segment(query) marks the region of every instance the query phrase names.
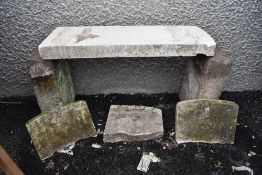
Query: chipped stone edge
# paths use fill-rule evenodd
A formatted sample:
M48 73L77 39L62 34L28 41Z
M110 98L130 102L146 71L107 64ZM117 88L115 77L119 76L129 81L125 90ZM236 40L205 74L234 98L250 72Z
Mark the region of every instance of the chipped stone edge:
M210 103L220 104L224 104L231 105L235 107L239 108L237 104L238 103L236 103L232 101L223 100L215 99L193 99L191 100L187 100L178 102L176 105L177 107L181 106L186 105L186 104L191 102L192 103L196 103L198 101L205 101L209 103L212 102Z
M117 110L117 108L119 108L124 109L122 108L128 109L134 107L132 110L143 110L147 108L148 109L152 111L153 112L155 112L162 115L162 113L161 109L154 107L149 106L135 105L111 105L110 108L109 112L112 110Z
M223 142L220 140L215 140L209 141L203 140L199 140L195 141L197 140L193 140L187 139L189 140L181 139L177 139L176 137L175 141L176 139L177 144L190 143L202 143L217 144L234 144L234 141L230 142Z
M159 131L157 131L157 132L149 134L141 134L129 135L125 133L109 134L104 134L103 141L106 143L124 142L128 142L139 141L153 140L158 139L163 137L164 133L165 132ZM138 136L140 137L137 137Z
M141 50L148 50L148 52L153 52L151 51L156 50L151 48L158 48L159 46L166 47L161 50L168 50L168 55L167 52L148 54L126 54L125 50L127 45L109 45L106 49L112 50L114 54L109 55L107 54L100 54L100 56L95 54L92 55L82 54L90 51L89 47L83 46L69 46L71 47L60 45L52 45L52 40L60 33L66 28L78 28L76 27L58 27L51 32L40 44L38 47L39 54L40 54L43 60L53 60L66 59L89 58L97 58L120 57L163 57L182 56L186 57L197 56L198 54L202 54L208 56L215 56L216 43L213 37L210 36L206 31L201 28L197 26L183 25L176 25L178 26L170 25L164 25L164 29L168 31L168 27L194 27L202 32L207 36L210 41L208 43L192 44L162 44L158 44L138 45L128 45L129 49L127 50L135 50L139 47L145 47ZM62 53L60 50L63 50L67 48L67 53ZM159 27L162 25L154 25L152 27ZM92 26L77 26L80 27L94 27ZM140 27L138 26L123 26L126 27ZM141 27L149 27L151 26L145 25ZM78 50L78 54L74 54L76 50ZM117 27L115 26L104 26L107 27ZM190 47L192 51L184 51L186 50L190 50ZM59 52L58 50L53 48L59 48ZM117 53L113 50L118 50ZM193 51L191 47L194 47ZM100 50L96 48L92 49ZM123 50L125 52L119 52ZM169 31L170 34L173 33ZM104 47L103 45L99 47Z
M141 141L158 139L163 137L164 133L164 128L162 124L162 131L158 131L152 134L147 134L146 138L145 137L146 134L139 134L129 135L125 133L119 133L115 134L111 133L106 134L104 133L103 137L103 141L109 143L107 142L112 143L124 141L128 141L128 142L134 138L136 138L134 141ZM109 117L111 110L115 110L118 108L124 107L127 108L131 108L134 106L136 106L138 110L145 110L143 109L148 108L152 111L156 111L155 112L162 116L162 110L158 108L154 107L145 106L133 105L111 105L110 108L108 115ZM117 136L117 137L121 137L130 138L128 139L111 139L114 138ZM138 138L137 140L137 136L143 136ZM106 129L107 124L105 127L105 131ZM143 139L144 137L145 139ZM162 119L163 121L163 118ZM153 137L155 138L152 138Z
M45 77L49 76L54 75L54 66L52 62L47 60L44 60L40 55L38 51L35 52L35 53L30 56L30 57L26 59L27 67L28 67L28 71L30 75L31 78L34 79L41 77ZM42 69L44 68L46 69L41 71L43 72L36 72L34 71L38 69Z

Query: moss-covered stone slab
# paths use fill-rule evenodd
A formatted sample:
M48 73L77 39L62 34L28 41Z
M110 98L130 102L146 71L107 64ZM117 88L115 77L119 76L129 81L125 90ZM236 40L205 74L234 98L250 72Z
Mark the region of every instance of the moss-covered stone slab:
M36 97L40 108L42 112L48 111L53 108L59 105L64 105L74 101L75 97L72 80L71 76L69 63L61 59L59 62L44 61L37 53L30 57L27 61L29 68L29 72L31 76Z
M180 92L180 98L183 102L184 100L199 99L218 99L223 89L226 80L229 75L230 70L231 66L231 59L225 52L218 48L216 48L214 57L207 57L203 55L199 55L190 59L187 63L184 76L182 82Z
M236 103L229 101L209 99L199 99L193 100L184 101L177 103L176 110L176 140L178 143L195 142L213 143L232 144L234 143L235 133L237 121L238 111L238 106Z
M121 105L111 105L108 116L104 133L104 139L103 137L104 142L111 142L128 141L126 142L135 141L139 141L152 139L161 138L163 135L164 129L163 131L162 111L159 109L153 107Z
M39 155L42 160L51 156L52 156L55 151L63 150L65 148L79 140L95 136L96 132L88 107L85 101L77 101L64 106L59 106L53 109L48 112L43 113L35 117L26 123L26 126L36 149Z

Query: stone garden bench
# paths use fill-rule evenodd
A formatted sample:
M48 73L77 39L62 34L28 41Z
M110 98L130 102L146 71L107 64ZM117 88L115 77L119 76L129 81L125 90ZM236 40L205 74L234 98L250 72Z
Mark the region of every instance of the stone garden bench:
M208 100L211 99L218 99L220 95L231 66L231 58L226 53L216 47L216 43L210 35L200 28L195 26L85 26L81 27L58 27L39 45L37 54L28 59L29 70L33 83L36 96L42 113L27 123L28 130L35 144L37 150L41 158L45 158L51 155L62 146L74 142L79 139L94 136L95 132L90 113L85 102L74 102L75 97L69 62L70 59L86 59L116 57L185 57L188 61L185 68L185 73L181 84L180 93L180 99L186 102L181 102L177 104L176 122L176 137L178 143L185 142L195 142L202 141L210 143L233 143L238 108L236 104L220 100ZM123 106L111 106L107 123L104 135L104 142L111 142L125 140L142 140L162 136L163 134L162 113L157 109L149 107ZM61 128L60 123L54 125L53 121L59 121L73 128L74 132L70 136L70 140L64 139L63 142L57 133L61 133L67 136L67 129ZM123 115L130 116L120 122L118 126L114 126L117 122L118 118ZM83 123L89 123L89 130L81 130L85 127ZM44 122L47 126L39 129L40 124ZM151 124L146 127L142 127L141 123ZM51 144L45 142L52 136L53 140L49 141ZM141 117L133 120L132 117L137 117L138 114ZM51 121L53 128L48 128ZM45 134L46 138L41 134L47 132L50 134ZM220 118L225 123L221 125ZM122 128L128 128L125 132ZM83 125L82 129L77 127ZM192 131L192 126L196 127ZM192 137L192 133L197 134ZM199 100L194 101L194 99L203 99ZM133 123L130 125L131 119ZM224 125L227 121L228 125ZM74 115L68 112L71 111Z
M186 69L185 75L181 87L180 96L181 100L203 98L218 98L223 88L225 78L227 77L231 63L230 59L220 50L216 48L216 43L210 35L200 28L195 26L85 26L81 27L57 27L38 47L40 57L36 55L28 60L30 67L30 73L33 80L36 94L41 110L46 111L60 103L64 104L74 101L74 93L72 80L68 60L73 59L85 59L114 57L190 57Z

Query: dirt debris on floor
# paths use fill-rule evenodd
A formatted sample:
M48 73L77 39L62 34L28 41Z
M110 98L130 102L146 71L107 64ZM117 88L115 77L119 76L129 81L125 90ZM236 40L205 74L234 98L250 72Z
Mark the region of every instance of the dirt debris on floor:
M78 141L72 149L72 154L60 153L56 153L44 162L41 162L35 150L25 126L25 123L33 117L39 114L40 110L34 97L10 98L0 99L5 103L0 103L0 143L17 163L26 175L85 175L89 174L96 175L144 174L136 169L144 152L148 153L153 152L162 161L155 163L151 163L146 174L169 175L175 174L214 175L234 174L247 175L251 173L248 171L233 171L232 167L247 167L251 169L254 175L262 174L262 91L251 91L249 92L223 92L221 99L233 101L239 105L239 111L238 124L236 132L235 145L221 144L213 144L193 143L181 144L177 145L174 138L175 115L176 103L179 101L178 94L159 94L147 95L143 94L129 95L121 95L117 94L105 95L77 96L78 100L82 99L87 101L98 135L95 137ZM140 105L156 107L161 109L163 113L164 137L160 139L146 141L136 142L103 143L103 132L107 118L109 108L111 104L122 105ZM102 146L98 149L94 144Z

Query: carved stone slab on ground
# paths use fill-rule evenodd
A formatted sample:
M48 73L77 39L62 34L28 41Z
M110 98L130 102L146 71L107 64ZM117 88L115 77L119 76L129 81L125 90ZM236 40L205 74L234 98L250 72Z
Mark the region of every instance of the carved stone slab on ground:
M162 113L161 110L153 107L138 106L120 105L111 105L109 112L107 121L104 133L104 142L132 141L139 141L152 139L161 138L163 135L164 130L163 129Z
M213 57L216 44L212 37L202 29L196 26L83 26L81 27L57 27L39 46L39 53L43 59L61 59L84 58L94 58L117 57L155 57L178 56L195 56L198 54L202 54Z
M178 143L195 142L213 143L232 144L234 143L235 133L237 121L238 111L238 105L235 103L230 101L218 100L199 99L197 100L192 100L184 101L177 103L176 110L176 140Z
M26 126L36 149L41 159L44 159L52 156L55 151L59 151L64 149L79 140L94 136L96 135L96 131L89 110L85 101L77 101L69 104L65 106L59 106L49 111L50 112L43 113L35 117L26 123Z
M186 67L184 76L182 82L180 92L180 98L183 102L184 100L199 99L218 99L222 92L224 87L225 81L229 75L231 67L231 59L225 52L218 48L216 48L214 57L207 57L203 55L199 55L195 57L188 61Z

